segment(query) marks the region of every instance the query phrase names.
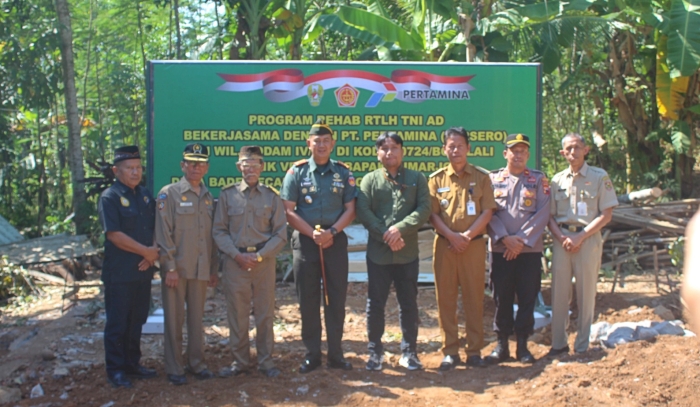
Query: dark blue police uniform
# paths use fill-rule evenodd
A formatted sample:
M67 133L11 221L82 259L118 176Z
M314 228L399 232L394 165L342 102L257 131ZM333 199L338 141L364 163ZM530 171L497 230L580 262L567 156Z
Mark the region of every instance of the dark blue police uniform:
M102 278L105 288L105 305L107 317L104 334L105 357L108 374L120 371L128 373L138 368L141 355L140 348L141 329L147 319L150 305L151 292L152 268L147 271L138 271L138 264L144 259L140 255L119 249L111 241L105 239L105 258L102 271ZM154 246L155 202L147 188L139 185L133 190L117 180L113 185L102 193L98 203L98 212L101 225L104 233L120 231L144 246Z

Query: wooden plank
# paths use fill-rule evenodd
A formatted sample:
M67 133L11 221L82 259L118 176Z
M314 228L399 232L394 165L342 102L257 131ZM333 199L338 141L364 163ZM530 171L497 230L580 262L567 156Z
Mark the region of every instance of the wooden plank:
M41 263L56 262L60 260L93 255L97 254L97 250L91 244L86 235L71 236L63 234L33 239L1 246L0 251L8 256L10 262L23 265Z

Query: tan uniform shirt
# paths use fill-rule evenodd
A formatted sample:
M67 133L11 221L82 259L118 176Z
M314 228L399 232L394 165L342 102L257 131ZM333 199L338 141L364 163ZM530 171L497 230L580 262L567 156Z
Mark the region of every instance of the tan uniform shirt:
M263 258L276 255L287 240L286 218L282 201L276 191L267 185L258 184L251 188L244 181L226 187L221 190L214 221L213 232L214 240L222 252L234 258L240 253L239 248L248 247L253 247L260 244L265 244L257 253Z
M569 168L555 175L552 180L551 185L553 198L550 202L550 214L555 218L556 222L577 226L584 226L589 224L604 210L618 205L616 194L612 183L605 170L584 163L578 174L574 175Z
M204 184L200 185L200 194L198 195L193 191L189 182L183 177L180 181L163 187L157 197L156 236L156 241L160 249L160 261L163 274L170 270L176 270L180 278L189 279L208 280L211 272L218 272L218 254L211 235L214 209L214 201L213 197Z
M488 175L469 163L461 174L455 174L451 164L431 174L428 183L431 199L432 213L440 214L442 220L450 230L461 233L467 230L484 210L491 210L496 208L491 181ZM468 205L471 200L475 205L475 211L473 215L468 214Z

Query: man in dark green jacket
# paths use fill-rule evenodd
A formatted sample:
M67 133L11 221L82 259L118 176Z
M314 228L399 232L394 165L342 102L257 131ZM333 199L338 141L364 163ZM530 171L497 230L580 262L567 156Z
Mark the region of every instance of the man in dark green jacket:
M402 335L400 365L410 370L417 370L423 367L416 354L416 344L418 328L417 285L419 270L418 245L418 230L428 219L431 211L429 191L426 178L422 173L404 168L402 164L403 154L403 139L394 132L385 132L376 141L377 157L384 167L367 174L362 180L357 203L357 217L369 231L369 237L367 253L368 285L367 318L370 357L366 365L366 370L381 370L383 359L383 347L381 340L384 330L384 308L393 280L400 309L400 320Z

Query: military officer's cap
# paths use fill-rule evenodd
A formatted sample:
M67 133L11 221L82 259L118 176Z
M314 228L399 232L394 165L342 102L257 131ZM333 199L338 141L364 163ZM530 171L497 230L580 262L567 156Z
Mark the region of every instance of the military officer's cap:
M527 145L528 147L530 146L529 137L523 134L519 133L515 134L512 134L508 135L505 142L506 148L510 148L516 145L521 143Z
M243 146L239 152L239 162L246 160L250 160L255 159L262 160L263 156L262 151L260 147L255 145L250 146Z
M331 127L326 124L324 119L318 119L312 126L309 132L309 136L333 135L333 131L332 131Z
M130 159L141 159L138 146L123 146L115 149L114 154L114 164L118 163L118 162Z
M191 143L186 145L183 154L183 159L187 161L208 162L209 160L209 149L208 147L198 143Z

